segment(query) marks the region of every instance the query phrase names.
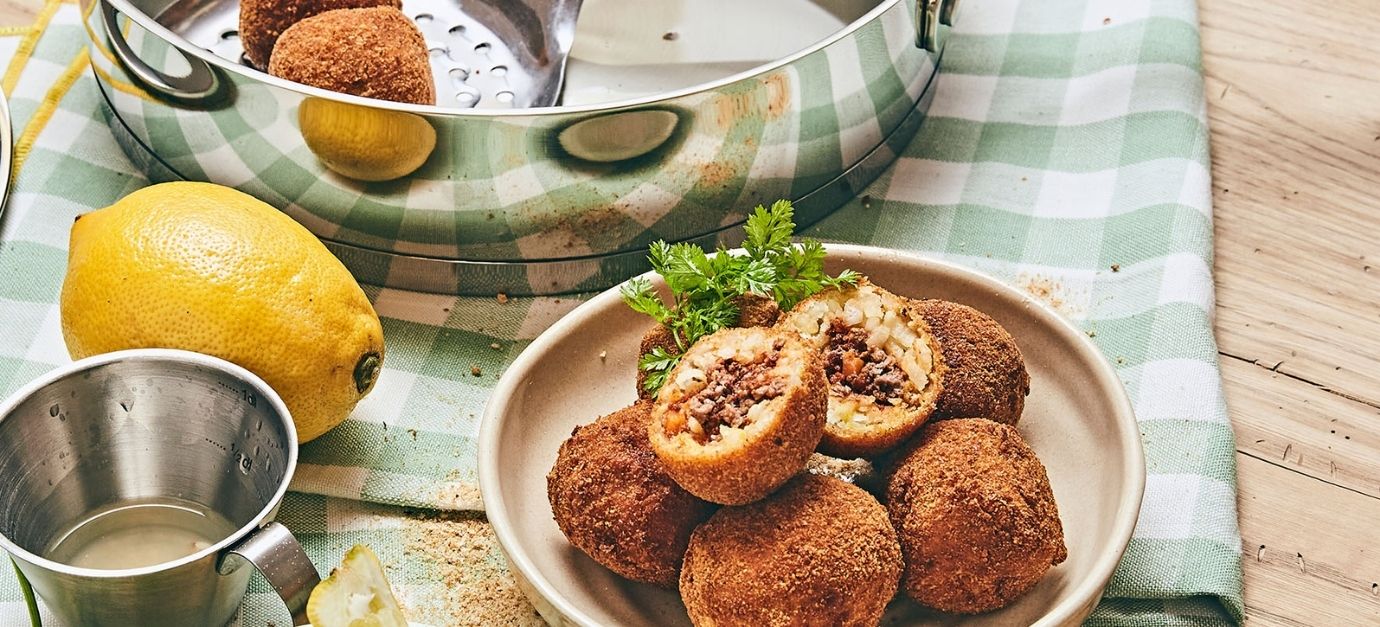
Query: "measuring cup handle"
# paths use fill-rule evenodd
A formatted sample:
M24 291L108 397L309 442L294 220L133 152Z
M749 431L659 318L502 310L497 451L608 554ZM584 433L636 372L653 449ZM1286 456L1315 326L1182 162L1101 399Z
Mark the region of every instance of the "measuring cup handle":
M222 573L228 571L226 561L236 556L253 564L283 600L292 616L294 626L308 624L306 616L306 606L311 593L320 582L319 574L298 541L286 527L276 522L270 522L251 534L229 550L219 566ZM232 570L236 565L229 565Z

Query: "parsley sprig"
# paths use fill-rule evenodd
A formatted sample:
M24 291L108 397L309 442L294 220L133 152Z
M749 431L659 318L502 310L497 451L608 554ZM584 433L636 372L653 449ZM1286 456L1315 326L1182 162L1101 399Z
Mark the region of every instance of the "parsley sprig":
M834 278L823 271L825 251L820 241L805 239L795 246L790 241L794 231L793 208L789 201L779 200L768 209L758 205L747 219L742 254L731 254L721 244L712 257L697 245L686 243L669 244L659 240L649 247L649 260L654 270L663 277L672 294L672 303L668 306L655 291L648 279L639 277L624 284L621 289L623 299L633 309L651 317L671 331L676 346L674 352L659 347L640 357L639 368L646 373L644 388L651 393L658 391L681 356L695 341L720 329L735 326L738 320L738 298L747 294L773 298L782 311L786 311L805 298L826 288L855 284L860 277L847 269Z

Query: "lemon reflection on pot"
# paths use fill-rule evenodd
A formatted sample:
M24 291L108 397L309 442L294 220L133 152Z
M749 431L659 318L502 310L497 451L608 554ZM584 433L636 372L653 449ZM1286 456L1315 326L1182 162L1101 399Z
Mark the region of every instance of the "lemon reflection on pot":
M629 160L648 154L665 144L673 135L680 119L673 111L651 109L644 109L613 113L585 119L569 125L557 134L557 140L560 146L567 154L585 161L599 163L611 163Z
M425 118L411 113L362 106L309 96L300 104L298 112L299 127L306 144L326 168L348 178L370 182L388 181L409 175L421 167L433 152L436 144L436 131Z

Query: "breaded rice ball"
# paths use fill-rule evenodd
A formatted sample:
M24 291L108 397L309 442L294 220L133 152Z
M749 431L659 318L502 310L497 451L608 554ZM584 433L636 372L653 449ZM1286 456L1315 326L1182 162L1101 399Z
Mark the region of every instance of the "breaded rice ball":
M771 327L780 316L780 309L774 299L753 294L744 294L736 299L739 311L737 327ZM677 354L681 351L670 329L660 324L656 324L645 333L639 347L639 356L649 354L656 348L661 348L671 354ZM636 381L639 397L649 399L655 396L645 386L646 372L639 368Z
M672 480L650 448L645 431L651 406L643 401L574 430L570 438L561 445L556 462L547 477L548 496L557 525L574 546L621 577L673 589L677 584L682 559L693 529L708 518L717 507L689 494Z
M986 314L965 305L943 300L914 301L913 308L925 319L938 342L941 356L947 367L943 380L943 387L932 419L979 417L1014 425L1020 418L1030 387L1030 380L1020 351L1013 337L999 324Z
M801 302L782 318L777 327L796 332L823 347L829 390L828 421L819 451L836 457L872 457L887 452L912 435L930 416L941 391L945 365L937 357L939 347L924 320L911 308L911 302L862 279L857 286L825 290Z
M274 47L268 69L270 74L288 80L340 93L398 102L429 105L435 104L436 96L426 43L418 28L398 9L391 7L331 10L298 22L282 33Z
M671 371L654 404L648 430L653 449L666 466L672 477L689 492L712 502L731 505L750 503L767 495L802 470L822 436L827 405L823 365L819 353L795 334L773 329L758 327L723 329L696 342Z
M782 314L777 302L771 297L749 293L738 296L735 301L739 312L737 326L742 327L768 327L774 325Z
M945 612L972 614L1003 608L1030 590L1052 566L1065 561L1067 553L1057 508L1044 467L1013 426L983 419L957 419L934 422L924 428L912 446L898 461L887 485L886 504L899 538L907 566L901 588L919 604Z
M401 9L401 0L241 0L238 31L245 55L252 65L260 69L267 69L274 45L281 34L296 22L330 10L384 6L396 9Z
M723 508L693 532L680 580L680 591L693 625L718 627L877 626L887 605L896 592L903 564L897 538L883 507L864 490L835 478L803 473L767 499L745 506Z

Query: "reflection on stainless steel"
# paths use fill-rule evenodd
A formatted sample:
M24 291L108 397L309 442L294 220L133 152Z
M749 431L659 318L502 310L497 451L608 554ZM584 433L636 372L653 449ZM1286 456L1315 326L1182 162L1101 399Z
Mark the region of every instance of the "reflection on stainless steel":
M675 132L678 120L676 113L664 110L643 109L602 115L579 121L560 131L557 135L557 141L565 151L576 158L598 163L610 163L628 160L643 156L662 146Z
M88 13L95 71L120 145L153 176L170 176L228 184L279 206L325 240L363 281L440 292L554 293L606 286L644 268L643 250L654 239L732 241L748 208L780 198L797 199L802 223L814 222L847 200L897 155L921 122L940 54L916 48L915 4L904 0L775 0L752 9L795 3L822 24L844 24L820 39L774 42L770 58L753 59L741 45L754 32L791 33L780 25L691 19L655 24L657 32L617 49L618 41L575 54L566 79L587 101L554 108L427 107L366 100L287 83L220 57L234 49L221 27L233 29L235 4L221 0L82 0L85 5L107 1L128 18L127 42L141 60L169 75L185 75L189 62L203 61L234 87L234 100L214 110L196 110L160 99L131 80L127 66L108 50L100 10ZM317 100L421 117L435 133L435 149L414 172L400 166L365 177L368 162L348 170L337 156L325 156L319 134L298 122ZM599 20L635 19L637 11L606 11L610 3L588 0L576 32L622 33L631 27ZM605 96L635 93L641 80L658 93L602 103L581 72L613 77L621 67L630 82ZM405 12L436 21L454 7L450 0L407 0ZM701 0L656 0L688 17L710 5L727 12L744 3ZM668 92L664 77L683 73L698 80L747 67L751 69ZM496 66L470 67L462 78L438 71L438 80L492 80ZM642 55L659 41L669 47L663 56ZM935 51L941 50L948 25L935 30ZM165 59L179 67L157 67Z
M68 625L225 625L239 607L252 569L219 563L231 550L272 540L282 555L302 551L291 536L260 528L273 519L298 459L296 434L284 404L265 383L244 370L218 359L183 351L147 349L106 354L59 368L0 404L0 508L0 547L9 553L46 605ZM189 501L221 515L239 531L192 555L164 564L127 570L90 570L52 562L41 555L57 534L97 509L117 503L162 498ZM317 575L309 563L285 574L279 561L266 574L288 599Z
M7 203L12 182L13 158L14 145L12 124L7 100L3 92L0 92L0 217L2 217Z
M307 98L298 107L298 123L305 143L327 168L346 177L372 182L393 180L410 174L422 166L435 148L437 134L425 118L411 113L367 107L318 98Z

